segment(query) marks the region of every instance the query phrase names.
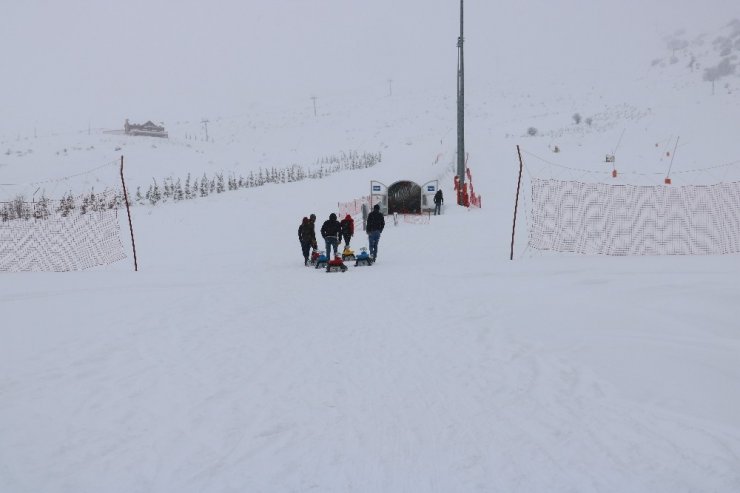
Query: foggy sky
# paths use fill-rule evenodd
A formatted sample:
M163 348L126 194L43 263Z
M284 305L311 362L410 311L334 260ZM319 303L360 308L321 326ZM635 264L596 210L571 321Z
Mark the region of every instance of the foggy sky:
M121 125L123 118L165 120L245 113L253 102L310 102L310 96L323 97L386 94L390 78L396 91L421 87L447 89L454 95L459 19L459 0L218 0L212 1L114 0L4 1L1 9L0 52L3 68L0 80L0 113L4 130L25 132L32 126L70 125L76 127ZM467 83L495 85L498 79L597 80L605 73L631 72L661 53L663 37L682 27L697 34L702 30L715 30L740 13L740 2L729 0L677 2L666 0L529 0L468 0L465 4L466 69Z

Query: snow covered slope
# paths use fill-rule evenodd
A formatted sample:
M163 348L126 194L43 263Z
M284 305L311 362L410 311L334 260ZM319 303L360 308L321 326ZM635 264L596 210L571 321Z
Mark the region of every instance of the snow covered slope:
M615 153L620 183L661 184L671 160L664 154L680 138L672 169L675 184L738 180L738 167L704 168L740 160L737 144L738 91L712 91L707 81L649 64L664 53L645 49L641 70L591 77L583 67L560 67L561 81L475 73L486 63L505 65L514 52L489 58L475 38L487 23L471 14L466 146L477 192L483 195L483 209L470 211L453 205L452 174L455 156L454 79L422 85L394 81L392 95L367 89L319 99L316 116L310 98L277 99L209 117L207 141L200 111L167 122L168 140L108 134L119 122L111 120L104 126L5 130L0 141L3 198L37 190L28 183L67 176L125 157L129 187L148 186L152 179L312 164L323 157L351 150L382 153L382 162L373 168L339 173L321 179L232 191L195 200L132 208L140 272L132 272L132 257L112 266L74 273L3 273L0 289L0 492L40 492L428 491L731 492L740 490L740 333L737 306L740 262L737 256L608 258L541 254L526 248L525 216L520 216L514 262L508 260L517 170L516 144L523 146L527 175L612 181L604 154ZM332 275L304 267L295 231L302 217L316 212L320 224L342 202L366 195L370 181L425 180L440 178L447 200L444 214L426 224L386 223L376 265ZM97 173L100 183L115 182L115 173ZM543 34L535 40L542 45L560 36ZM367 244L358 233L352 246ZM65 181L47 188L63 191Z

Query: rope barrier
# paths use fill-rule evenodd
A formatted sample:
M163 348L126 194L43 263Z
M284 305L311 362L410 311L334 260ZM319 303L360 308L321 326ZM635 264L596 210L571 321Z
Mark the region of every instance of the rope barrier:
M611 171L594 170L572 167L552 162L533 153L522 149L522 152L543 162L551 166L576 172L580 172L586 174L610 174ZM740 159L707 167L676 171L670 171L672 175L691 173L708 172L706 171L722 168L740 165ZM665 173L661 172L655 172L647 173L632 171L625 171L624 174L629 174L639 176L665 176Z
M82 172L71 175L64 176L59 178L40 181L23 183L18 183L12 184L6 183L0 184L2 186L20 186L37 185L49 183L58 183L89 174L93 172L104 168L108 166L115 166L119 163L113 161Z

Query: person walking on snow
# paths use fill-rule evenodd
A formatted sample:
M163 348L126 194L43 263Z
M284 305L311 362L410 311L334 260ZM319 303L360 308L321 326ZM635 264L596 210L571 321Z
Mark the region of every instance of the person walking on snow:
M365 229L368 235L370 255L373 259L373 261L377 260L378 241L385 225L384 216L380 211L380 207L377 203L373 208L373 211L368 215Z
M301 246L304 259L304 265L308 265L309 254L312 244L311 236L312 230L309 219L310 218L304 217L301 224L298 229L298 236ZM315 234L313 237L313 242L315 242Z
M341 226L335 213L331 213L328 220L324 222L320 230L326 244L326 256L331 259L331 248L333 247L335 256L338 256L338 247L339 239L341 236Z
M441 189L438 189L434 196L435 210L435 215L440 215L441 213L441 206L444 202L443 198L443 194Z
M354 221L351 215L347 214L345 218L340 222L341 230L341 234L343 238L345 244L345 248L350 248L350 240L354 233Z

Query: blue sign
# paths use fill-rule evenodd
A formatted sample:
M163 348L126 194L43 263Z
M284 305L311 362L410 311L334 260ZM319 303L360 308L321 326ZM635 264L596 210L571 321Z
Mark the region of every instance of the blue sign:
M381 186L379 185L373 185L372 188L373 191L378 191L378 193L381 189Z
M427 192L431 192L435 191L435 187L434 185L431 185L427 186Z

